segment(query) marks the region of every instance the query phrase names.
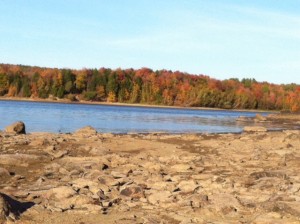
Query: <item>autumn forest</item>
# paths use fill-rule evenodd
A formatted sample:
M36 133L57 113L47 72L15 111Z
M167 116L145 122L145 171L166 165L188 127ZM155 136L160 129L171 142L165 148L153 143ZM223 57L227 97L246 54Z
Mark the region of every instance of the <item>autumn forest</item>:
M230 109L254 109L290 111L294 112L300 110L300 86L295 84L282 85L272 84L265 82L258 82L254 79L247 78L240 80L234 78L220 81L204 75L193 75L176 71L160 70L156 71L146 68L136 70L132 69L123 70L119 69L114 70L105 68L73 70L69 69L55 69L16 65L0 64L0 96L13 97L49 98L54 99L63 98L73 101L83 100L92 101L130 103L137 103L156 105L181 106L188 107L206 107Z

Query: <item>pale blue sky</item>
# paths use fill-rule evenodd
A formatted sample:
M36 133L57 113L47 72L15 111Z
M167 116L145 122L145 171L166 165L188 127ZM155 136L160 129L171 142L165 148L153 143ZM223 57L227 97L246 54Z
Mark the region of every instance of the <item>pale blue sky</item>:
M21 64L65 68L98 68L102 67L117 68L135 68L148 67L154 69L164 69L177 70L194 74L206 74L217 79L238 78L255 78L259 81L267 81L277 83L300 83L300 0L168 0L25 0L0 0L0 63Z

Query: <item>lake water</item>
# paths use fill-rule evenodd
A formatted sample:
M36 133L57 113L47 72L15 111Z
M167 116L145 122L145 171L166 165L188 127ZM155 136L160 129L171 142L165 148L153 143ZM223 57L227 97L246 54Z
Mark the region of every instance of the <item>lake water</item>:
M202 110L162 108L135 107L123 106L90 105L82 104L68 104L14 101L0 101L0 130L2 130L8 125L16 121L23 121L26 125L26 132L52 132L56 133L61 132L65 133L74 131L82 127L89 125L94 127L100 132L122 133L135 132L143 133L156 132L181 133L211 133L234 132L240 132L245 124L236 122L236 118L240 116L248 116L253 117L257 112L216 111L212 110ZM261 114L266 115L266 113Z

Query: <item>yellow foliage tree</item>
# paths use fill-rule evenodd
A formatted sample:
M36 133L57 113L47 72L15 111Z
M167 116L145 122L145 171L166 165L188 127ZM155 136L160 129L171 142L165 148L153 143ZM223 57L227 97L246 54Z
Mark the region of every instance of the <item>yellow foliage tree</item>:
M130 102L133 103L137 103L139 98L140 93L140 89L139 85L135 83L133 87L133 89L131 95Z
M87 79L87 75L85 73L81 73L77 75L76 78L75 84L77 89L80 90L84 90L86 87Z
M105 90L104 86L100 85L102 86L97 86L96 90L97 92L98 97L101 98L105 97Z
M114 93L111 91L110 91L107 98L107 102L116 102L116 97L115 93Z

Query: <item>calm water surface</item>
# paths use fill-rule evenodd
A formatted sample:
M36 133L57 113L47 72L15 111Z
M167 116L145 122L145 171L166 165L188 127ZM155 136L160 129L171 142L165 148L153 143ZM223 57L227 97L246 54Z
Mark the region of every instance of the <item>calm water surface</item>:
M184 133L192 132L201 133L240 132L245 124L239 123L235 121L238 116L255 116L256 112L217 111L209 110L176 109L162 108L150 108L122 106L89 105L79 104L66 104L13 101L0 101L0 131L6 126L18 120L25 122L27 132L60 132L67 133L88 125L92 126L100 132L125 133L132 132L146 133L153 132ZM261 114L266 115L266 113Z

